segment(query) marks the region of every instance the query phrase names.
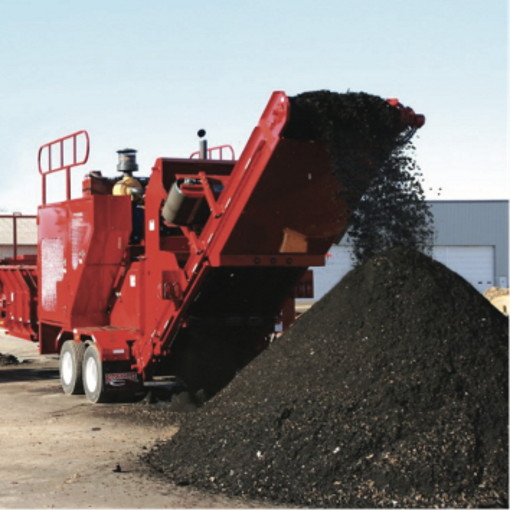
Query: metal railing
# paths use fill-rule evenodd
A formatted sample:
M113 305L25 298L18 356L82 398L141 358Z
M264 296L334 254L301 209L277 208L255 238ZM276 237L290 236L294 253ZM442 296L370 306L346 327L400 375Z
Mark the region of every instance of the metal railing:
M87 162L89 155L89 149L90 145L88 132L83 129L70 135L58 139L48 143L40 147L38 155L38 168L42 178L42 204L46 205L46 176L61 171L65 171L66 183L66 199L70 201L71 195L71 180L70 171L72 167L83 165ZM82 156L78 157L78 139L82 136L85 141L84 150ZM70 140L71 146L71 150L65 150L64 142ZM54 152L56 152L58 157L58 162L53 158ZM43 161L47 160L47 167L43 169Z
M233 148L231 145L225 144L227 145L223 145L212 147L207 149L207 159L209 160L213 159L220 160L227 159L223 157L223 151L229 152L231 157L230 156L230 160L235 160L235 156ZM190 159L200 158L201 152L200 150L194 152L190 155ZM212 157L218 152L219 157L214 158Z

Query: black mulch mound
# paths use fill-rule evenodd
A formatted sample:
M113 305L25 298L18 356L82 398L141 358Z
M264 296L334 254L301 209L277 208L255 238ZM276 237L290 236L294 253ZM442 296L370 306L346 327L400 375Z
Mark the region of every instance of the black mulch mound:
M265 499L275 504L314 507L465 507L508 506L508 320L463 279L432 259L416 252L393 250L355 269L263 353L235 377L232 383L197 412L188 415L176 437L160 445L145 458L151 465L175 482L230 495Z
M4 366L11 365L19 364L19 359L12 355L5 355L1 353L0 354L0 366Z

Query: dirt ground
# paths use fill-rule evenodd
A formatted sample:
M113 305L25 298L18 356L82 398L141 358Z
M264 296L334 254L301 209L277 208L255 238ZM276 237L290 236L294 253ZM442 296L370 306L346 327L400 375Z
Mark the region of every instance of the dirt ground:
M249 501L202 493L187 487L178 487L161 478L138 460L140 454L149 449L157 441L171 437L179 428L169 423L163 412L159 420L157 410L146 404L114 404L92 405L82 396L65 396L60 387L57 357L38 356L36 344L6 336L0 331L0 352L5 355L11 354L25 361L18 365L0 366L0 508L247 508L261 505Z

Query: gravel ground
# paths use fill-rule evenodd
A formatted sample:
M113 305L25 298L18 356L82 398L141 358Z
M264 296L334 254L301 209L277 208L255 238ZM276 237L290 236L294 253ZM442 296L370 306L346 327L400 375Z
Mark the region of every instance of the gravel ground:
M59 363L58 356L39 355L36 343L6 335L0 330L0 358L14 356L19 363L0 366L0 408L2 412L0 425L0 508L42 509L47 508L150 508L260 508L260 503L197 490L192 487L176 487L140 460L140 455L153 446L156 441L170 438L176 432L179 413L168 413L174 406L168 404L118 403L93 405L84 396L68 396L62 391L58 371Z
M340 283L234 379L232 383L197 412L187 415L178 434L144 457L147 462L175 483L282 505L316 507L508 507L508 320L468 283L442 265L415 251L393 250L350 272Z

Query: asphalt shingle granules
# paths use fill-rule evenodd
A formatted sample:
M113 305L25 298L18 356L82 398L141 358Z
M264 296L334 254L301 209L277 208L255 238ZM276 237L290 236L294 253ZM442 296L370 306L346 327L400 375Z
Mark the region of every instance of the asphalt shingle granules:
M458 275L421 253L397 249L375 258L352 271L272 345L238 374L230 384L196 413L188 414L176 436L147 454L148 463L176 483L236 496L260 499L278 505L316 507L473 507L508 506L508 319Z

